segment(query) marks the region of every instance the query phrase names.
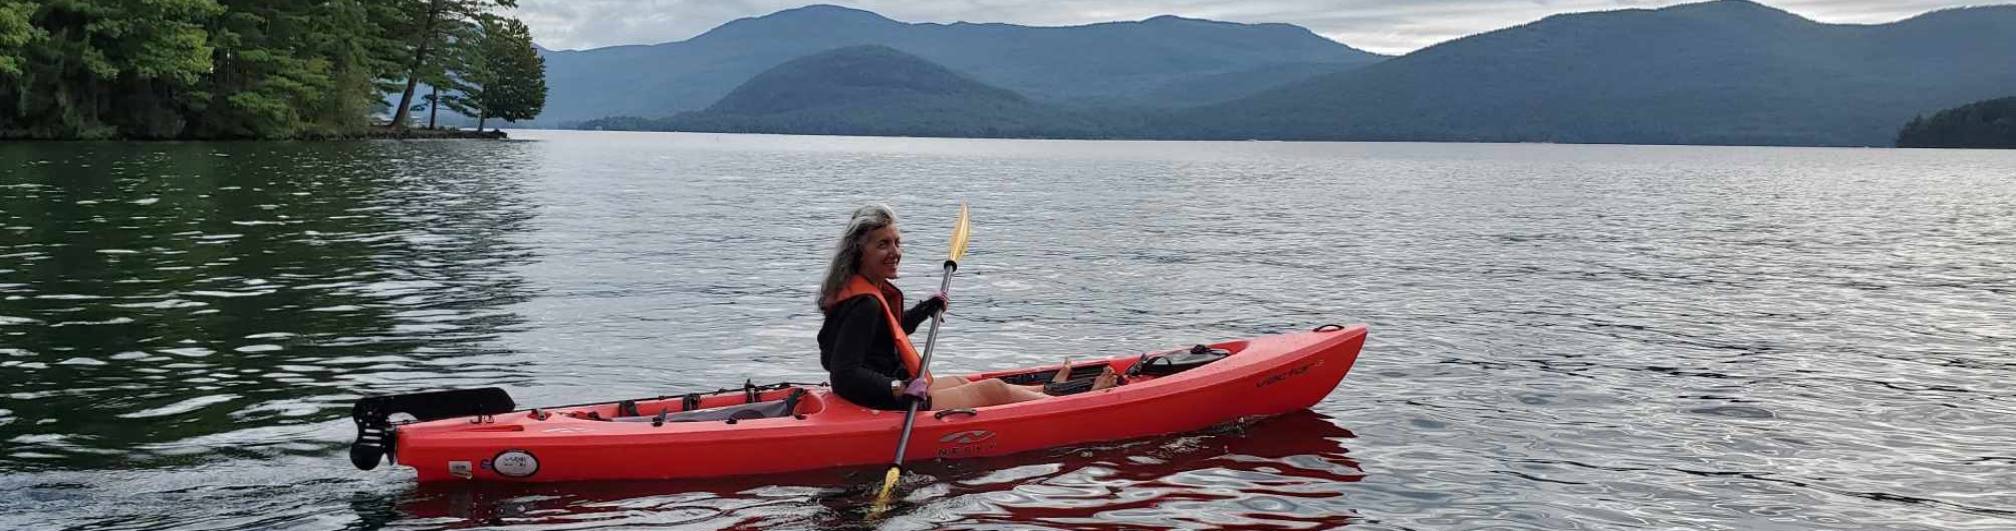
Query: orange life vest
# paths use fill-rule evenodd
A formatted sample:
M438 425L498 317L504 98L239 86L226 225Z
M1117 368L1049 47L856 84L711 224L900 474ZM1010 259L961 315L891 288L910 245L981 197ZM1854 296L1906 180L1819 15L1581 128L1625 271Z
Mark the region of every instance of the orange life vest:
M857 275L852 277L834 299L834 304L857 296L866 295L872 296L883 309L900 358L911 375L927 377L920 369L921 358L910 341L897 314L891 306L880 288L870 283L864 276Z

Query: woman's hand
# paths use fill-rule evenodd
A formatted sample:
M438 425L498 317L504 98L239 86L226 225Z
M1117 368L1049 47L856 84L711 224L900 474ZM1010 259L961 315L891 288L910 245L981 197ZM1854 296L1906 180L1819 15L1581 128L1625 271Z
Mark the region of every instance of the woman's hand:
M932 313L944 312L949 305L949 295L944 291L936 291L924 300L921 304L929 305L933 305Z
M921 402L926 400L930 397L928 393L930 382L923 378L917 378L911 380L900 393L900 396L909 398L915 401Z

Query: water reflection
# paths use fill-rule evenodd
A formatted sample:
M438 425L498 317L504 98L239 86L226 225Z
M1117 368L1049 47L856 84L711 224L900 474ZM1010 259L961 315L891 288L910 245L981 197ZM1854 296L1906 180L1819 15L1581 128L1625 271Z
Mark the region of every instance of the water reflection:
M1355 435L1325 415L1303 411L1205 433L997 458L933 462L917 465L899 488L900 501L878 518L867 513L883 468L691 481L574 483L539 485L446 485L419 487L394 496L398 514L383 512L386 500L360 499L351 504L362 521L381 523L411 519L433 526L487 526L535 529L577 526L595 522L668 526L699 523L718 528L865 528L879 525L972 528L1031 525L1081 529L1255 526L1330 528L1345 525L1355 518L1341 492L1365 475L1344 444Z
M523 299L522 282L508 268L530 258L508 235L523 230L535 211L523 198L519 173L528 168L518 146L506 143L447 145L362 143L188 144L79 143L0 147L0 352L0 412L0 470L153 466L226 451L235 456L322 455L332 443L305 439L311 424L340 417L358 394L520 378L510 365L485 361L486 340L519 321L504 306Z

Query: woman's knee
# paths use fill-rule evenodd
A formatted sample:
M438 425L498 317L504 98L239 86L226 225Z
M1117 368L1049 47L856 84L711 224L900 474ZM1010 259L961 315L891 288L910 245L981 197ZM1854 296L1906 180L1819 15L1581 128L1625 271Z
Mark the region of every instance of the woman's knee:
M1002 380L996 379L990 379L972 384L982 386L985 395L991 404L1002 404L1015 401L1017 397L1012 385Z
M953 388L967 385L971 382L961 376L943 376L941 377L934 377L930 386L932 390L940 390Z

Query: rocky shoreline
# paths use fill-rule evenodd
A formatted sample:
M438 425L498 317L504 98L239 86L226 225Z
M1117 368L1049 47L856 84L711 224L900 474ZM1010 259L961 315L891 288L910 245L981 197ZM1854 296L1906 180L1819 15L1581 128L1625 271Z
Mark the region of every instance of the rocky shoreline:
M403 140L414 139L507 139L508 135L501 130L494 130L480 131L457 129L427 129L413 128L396 130L384 128L372 128L356 136L331 138L336 139L399 139Z

